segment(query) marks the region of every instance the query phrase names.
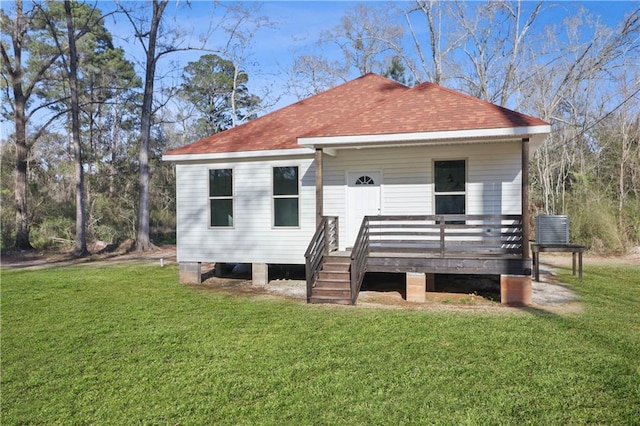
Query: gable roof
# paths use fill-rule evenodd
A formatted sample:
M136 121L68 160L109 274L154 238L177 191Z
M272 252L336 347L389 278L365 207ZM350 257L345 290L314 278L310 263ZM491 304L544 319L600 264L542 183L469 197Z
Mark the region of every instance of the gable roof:
M205 138L191 144L169 151L164 155L169 157L185 155L233 153L252 151L281 150L301 148L300 141L328 141L338 138L372 135L440 134L444 132L474 131L492 129L523 129L520 134L527 133L527 129L536 128L536 133L548 133L548 123L534 117L519 113L432 83L426 83L410 88L375 74L368 74L361 77L268 114L237 127Z

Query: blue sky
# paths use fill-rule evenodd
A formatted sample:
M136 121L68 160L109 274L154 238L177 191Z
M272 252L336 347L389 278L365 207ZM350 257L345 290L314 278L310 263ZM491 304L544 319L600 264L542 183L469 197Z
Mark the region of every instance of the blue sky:
M338 25L346 10L353 8L358 3L387 8L408 6L411 2L406 1L394 2L392 6L386 1L353 2L349 1L270 1L258 3L260 7L259 15L268 17L273 27L263 29L257 33L248 53L250 63L245 67L250 77L250 90L259 95L269 86L274 94L284 93L287 78L286 73L291 67L294 57L302 53L318 53L315 44L323 31L331 30ZM189 6L185 0L171 0L165 13L165 20L172 26L178 26L185 35L183 44L198 44L198 36L204 33L211 23L219 20L229 2L222 2L216 7L212 1L192 0ZM625 14L640 7L640 0L630 1L560 1L546 4L547 8L538 18L539 24L560 24L562 19L573 14L581 7L585 7L603 22L614 27ZM124 49L129 59L135 62L142 62L144 53L137 42L131 37L132 29L125 17L120 14L116 19L108 18L105 23L114 36L114 43ZM158 76L172 69L182 69L189 61L193 61L206 52L198 51L172 53L164 57L159 64ZM218 50L226 41L227 37L219 31L208 40L207 49ZM283 95L270 109L281 107L297 101L292 95ZM105 13L116 8L113 1L101 0L96 4ZM179 84L179 72L172 72L163 84ZM2 124L1 138L5 137L11 130L8 122ZM423 19L416 30L425 31ZM525 6L533 6L534 2L525 2ZM3 0L2 7L12 4ZM242 2L246 6L250 6L251 2ZM399 16L399 22L403 22L403 18Z
M275 93L283 92L286 81L286 73L291 67L294 57L299 54L316 52L317 48L315 44L323 31L330 30L338 25L345 11L360 3L378 7L391 8L388 1L353 2L349 1L261 1L259 14L268 17L274 27L260 30L253 41L249 55L253 65L246 65L251 81L250 88L259 95L265 86L271 86ZM640 6L640 1L560 1L546 4L545 10L538 18L539 25L560 24L562 19L575 13L581 7L585 7L603 22L613 27L626 14ZM231 3L223 2L217 7L210 1L192 1L190 6L183 0L170 2L165 15L169 22L176 23L188 34L200 34L214 21L222 15L222 8ZM131 30L128 23L119 17L118 23L109 20L108 25L114 34L116 43L121 45L133 57L143 55L138 46L125 43L119 36L126 34ZM190 61L196 60L204 52L184 52L170 55L163 60L159 67L168 68L171 60L183 67ZM226 41L226 36L219 33L209 39L208 47L215 50ZM283 96L275 107L284 106L297 100L292 96ZM403 8L414 2L396 1L393 5ZM114 3L106 1L99 3L103 9L108 9ZM525 6L533 7L535 2L525 2ZM427 30L418 24L417 30ZM399 22L404 22L403 17L399 16ZM248 6L250 2L242 2Z

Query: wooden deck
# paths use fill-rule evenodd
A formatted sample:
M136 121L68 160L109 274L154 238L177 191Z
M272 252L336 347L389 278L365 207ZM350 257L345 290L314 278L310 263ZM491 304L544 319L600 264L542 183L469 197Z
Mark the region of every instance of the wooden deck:
M338 235L330 235L331 230L337 233L337 218L327 218L319 228L307 252L307 270L308 300L312 301L317 280L320 275L326 257L350 256L350 285L351 303L355 303L365 272L372 272L459 274L514 275L531 275L531 259L523 255L524 242L521 215L433 215L428 216L369 216L364 218L356 242L350 252L337 252ZM323 241L332 242L330 246ZM339 285L346 286L345 281Z

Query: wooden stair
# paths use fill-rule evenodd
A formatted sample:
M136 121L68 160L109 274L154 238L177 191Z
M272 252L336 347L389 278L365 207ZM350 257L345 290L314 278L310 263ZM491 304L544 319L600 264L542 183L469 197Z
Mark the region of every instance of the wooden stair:
M321 303L340 304L352 305L351 298L350 264L351 259L349 254L334 252L327 256L324 261L317 280L312 289L311 296L308 302L317 304Z

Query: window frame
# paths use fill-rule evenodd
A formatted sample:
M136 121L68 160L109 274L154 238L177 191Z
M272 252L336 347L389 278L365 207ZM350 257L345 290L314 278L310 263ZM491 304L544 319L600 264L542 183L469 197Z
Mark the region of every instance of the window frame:
M467 197L468 169L468 158L447 158L445 159L434 159L432 164L433 170L433 215L447 215L442 213L437 213L437 201L439 196L464 196L464 213L448 213L446 214L459 215L466 215L468 203ZM460 161L464 163L464 190L460 191L436 191L437 178L436 171L436 164L443 162L452 162L455 161ZM464 223L464 221L447 221L447 223Z
M301 229L301 177L300 175L301 167L298 163L293 165L273 165L271 168L271 209L272 213L271 226L274 229ZM282 194L276 195L275 186L275 168L297 168L297 183L297 194ZM297 225L276 225L276 199L297 199Z
M216 167L207 169L207 178L208 200L208 229L234 229L236 224L235 205L235 171L234 167ZM231 170L231 195L217 196L211 196L211 172L219 170ZM214 200L231 200L232 225L213 225L212 222L213 218L212 213L212 207L211 202Z

